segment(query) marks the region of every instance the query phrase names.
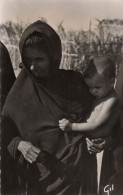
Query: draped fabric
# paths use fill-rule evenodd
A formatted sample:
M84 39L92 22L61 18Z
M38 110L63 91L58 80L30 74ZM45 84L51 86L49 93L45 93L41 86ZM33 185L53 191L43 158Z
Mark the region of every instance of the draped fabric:
M122 145L123 144L122 137L123 139L123 56L122 56L120 61L119 64L119 72L117 78L116 87L116 91L119 97L121 105L121 112L120 123L122 131L122 133L121 131L122 135L120 138L119 136L119 141Z
M48 151L49 153L54 155L63 162L64 165L67 166L67 176L72 179L72 177L68 175L68 172L74 174L75 169L78 173L84 166L78 166L79 162L84 163L84 158L82 158L82 145L84 137L79 133L64 133L59 129L58 124L58 120L64 117L74 121L82 120L82 116L84 117L84 112L86 112L87 105L85 106L80 103L74 100L75 97L71 97L72 93L69 86L69 93L67 93L68 98L60 96L58 90L56 94L55 88L60 89L62 82L58 82L59 88L55 86L53 84L53 79L50 81L48 81L42 85L39 83L35 83L30 77L25 69L23 69L11 91L7 99L3 112L6 118L10 118L14 123L17 128L8 127L10 136L14 135L17 136L12 138L8 142L8 148L11 155L13 157L16 159L18 158L20 164L23 164L23 159L17 151L15 141L21 138L25 140L29 141L39 148L44 151ZM71 71L59 70L56 75L63 73L64 77L64 80L68 79L69 77L67 73L73 73L75 78L75 72ZM57 187L56 183L50 188L49 186L49 191L53 190ZM86 89L81 95L85 96L87 101ZM43 163L47 164L47 159L42 159ZM67 184L63 179L58 182ZM81 79L81 83L84 90L84 84ZM44 166L40 168L41 172L44 170ZM21 81L25 80L22 85L20 85ZM62 91L62 95L66 96L66 94ZM74 180L78 179L79 173ZM40 176L34 180L38 181ZM77 72L77 80L79 75ZM76 91L74 88L74 94ZM79 92L77 97L79 98ZM50 161L49 164L53 164ZM49 169L49 166L45 167ZM55 78L55 75L52 76ZM51 85L53 86L51 89ZM70 172L69 170L70 165ZM84 98L83 101L84 104ZM34 170L34 168L31 169ZM66 74L66 79L65 78Z
M60 41L58 36L50 26L40 21L37 21L25 30L25 31L20 42L20 49L23 61L23 44L28 36L35 31L41 32L45 37L47 46L51 52L51 74L45 78L39 79L33 77L23 62L22 70L12 88L7 99L3 109L3 124L4 128L3 141L4 147L8 149L9 153L16 163L19 181L19 187L17 186L16 194L26 193L30 195L46 194L69 195L77 195L82 194L86 187L82 187L85 185L84 179L87 169L85 170L86 148L84 136L80 133L68 132L62 132L59 128L58 121L63 118L67 118L72 121L84 121L91 108L92 102L92 98L88 91L88 89L84 82L82 75L80 73L68 70L58 70L61 56ZM32 144L41 149L40 154L36 162L30 165L26 161L17 149L18 144L21 140L30 141ZM94 185L88 188L91 190ZM5 139L7 134L7 140Z
M15 80L15 76L12 65L8 51L4 44L1 41L0 43L0 61L1 77L1 110L2 110L5 100Z
M117 78L116 87L115 86L118 95L123 105L123 55L119 63L119 70Z
M1 112L1 111L5 102L7 96L15 80L15 77L12 65L8 51L4 44L1 41L0 44L0 71L1 69L0 78L1 82L0 89L0 114ZM13 159L11 159L7 150L3 147L2 146L3 141L1 144L0 144L2 148L1 151L2 160L1 165L2 172L1 173L1 183L2 189L4 188L8 188L8 185L6 184L10 183L10 186L15 185L15 181L13 185L10 177L12 176L14 166L14 162ZM8 166L8 161L11 168L11 172L8 167ZM3 133L4 132L0 132L1 136ZM1 117L0 119L1 121ZM3 154L4 152L4 156Z

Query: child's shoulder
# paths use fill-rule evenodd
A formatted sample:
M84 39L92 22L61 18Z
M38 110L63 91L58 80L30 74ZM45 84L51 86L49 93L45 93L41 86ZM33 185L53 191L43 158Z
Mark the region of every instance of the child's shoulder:
M118 104L119 102L119 100L116 94L112 94L114 95L111 95L107 97L100 99L95 100L94 102L96 105L101 104L109 104L107 103Z
M119 100L116 94L114 94L108 97L106 97L102 99L95 101L94 106L95 107L99 107L99 105L102 109L107 110L115 111L116 110L120 110L120 105Z
M108 108L112 110L113 111L120 110L120 104L119 100L117 96L117 94L113 94L113 95L106 99L104 102L103 106Z
M110 102L112 102L112 104L119 106L120 104L119 98L118 97L116 93L112 95L109 99Z
M119 99L116 93L114 93L112 94L107 97L101 100L104 102L111 102L115 104L115 103L118 104L119 104Z

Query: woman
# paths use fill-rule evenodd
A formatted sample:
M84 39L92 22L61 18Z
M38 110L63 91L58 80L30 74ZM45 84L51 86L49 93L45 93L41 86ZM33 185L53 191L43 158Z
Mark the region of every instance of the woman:
M73 121L83 121L90 110L93 98L89 93L81 74L80 73L68 70L59 70L61 55L61 42L59 37L55 31L47 24L41 21L37 21L29 26L24 32L20 41L20 51L23 63L23 67L7 99L3 109L3 129L4 133L3 140L4 147L7 148L11 156L15 161L17 166L19 187L18 186L15 194L19 194L26 193L30 195L47 194L58 194L75 195L82 193L82 183L84 183L84 167L85 163L84 159L86 154L84 138L80 133L72 133L60 132L58 122L61 118L66 117ZM5 141L6 136L10 139Z

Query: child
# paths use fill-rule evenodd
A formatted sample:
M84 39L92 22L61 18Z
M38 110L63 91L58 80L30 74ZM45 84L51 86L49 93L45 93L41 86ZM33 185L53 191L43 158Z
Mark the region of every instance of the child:
M93 109L93 110L89 117L85 123L73 123L67 119L63 119L59 121L59 127L64 131L78 131L83 133L87 135L86 136L91 138L91 139L108 137L110 135L111 131L115 124L119 116L119 105L117 95L114 89L115 75L115 67L113 63L108 57L104 56L97 56L90 60L90 61L84 73L84 78L86 83L90 89L90 93L96 98L94 102ZM99 194L100 174L103 154L103 150L102 152L96 154L97 162L97 172L98 186L97 191ZM99 148L103 148L103 144L105 144L106 143L101 143ZM88 137L87 139L86 137L87 141L89 141Z
M90 61L87 68L84 73L84 78L86 83L90 89L90 93L97 98L96 99L94 103L94 105L93 110L89 117L85 123L73 123L67 119L63 119L59 121L59 127L64 131L77 131L85 133L91 137L92 138L97 138L102 137L102 138L106 137L110 135L111 131L115 124L119 116L119 105L117 95L114 89L115 75L115 67L113 63L108 57L104 56L97 56L90 60Z

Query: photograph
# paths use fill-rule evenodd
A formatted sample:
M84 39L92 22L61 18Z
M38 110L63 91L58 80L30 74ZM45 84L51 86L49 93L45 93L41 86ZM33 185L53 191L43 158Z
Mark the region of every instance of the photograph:
M0 194L3 195L123 195L123 0L11 0L0 0L0 110Z

